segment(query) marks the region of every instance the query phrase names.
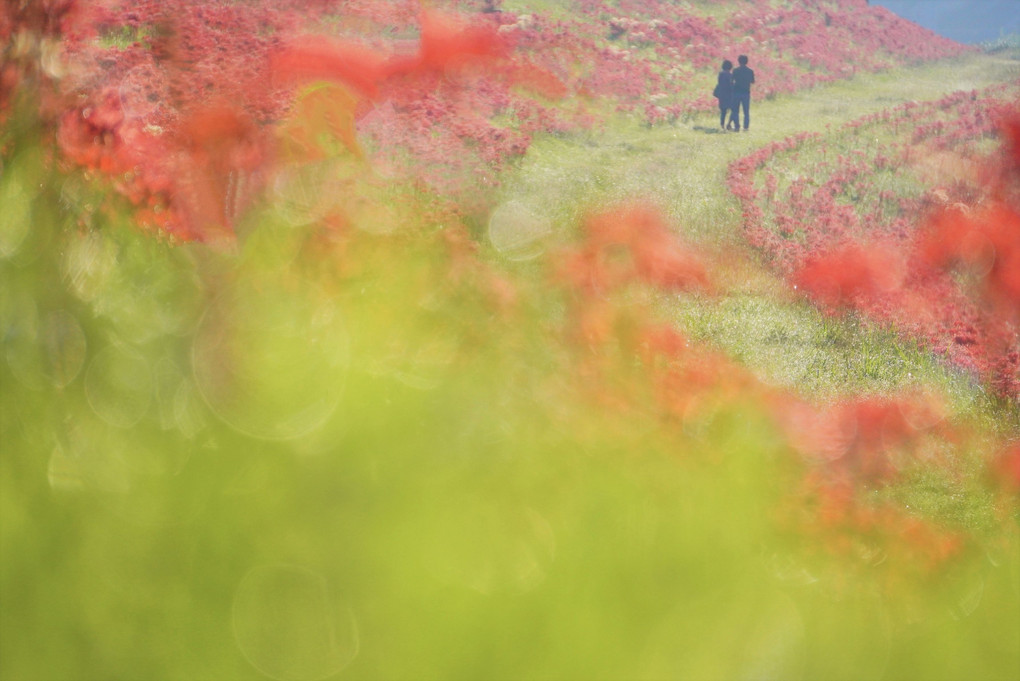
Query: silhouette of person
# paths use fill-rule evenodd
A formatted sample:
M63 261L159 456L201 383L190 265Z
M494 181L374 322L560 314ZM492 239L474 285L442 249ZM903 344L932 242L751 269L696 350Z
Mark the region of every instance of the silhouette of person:
M720 115L720 127L724 129L738 129L735 121L732 116L728 126L726 120L727 115L733 107L733 79L731 71L733 67L731 60L724 60L721 66L721 70L718 75L717 84L713 94L718 100Z
M739 66L732 71L733 83L731 123L739 123L739 113L742 106L743 110L743 130L748 131L750 120L749 108L750 104L750 87L755 82L754 71L747 66L748 60L747 55L740 55L738 58Z

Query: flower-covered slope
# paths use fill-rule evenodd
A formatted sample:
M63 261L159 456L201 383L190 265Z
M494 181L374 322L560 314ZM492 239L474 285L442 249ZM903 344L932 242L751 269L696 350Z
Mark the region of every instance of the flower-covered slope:
M766 146L730 165L730 185L741 202L747 240L767 255L772 265L827 311L854 310L881 324L888 324L957 366L981 378L996 395L1015 400L1020 392L1020 347L1017 323L1020 319L1020 222L1017 89L1015 85L1001 85L982 92L960 91L928 104L911 102L853 122L825 136L803 134ZM988 157L989 145L997 145L1000 138L1007 144Z
M860 0L831 0L694 3L579 0L570 12L529 11L530 3L469 0L435 2L373 0L297 2L57 0L39 5L4 5L0 33L6 44L0 116L5 117L26 79L47 82L43 104L67 161L109 177L114 189L137 207L139 223L179 239L214 239L231 233L244 209L273 178L274 169L298 156L350 152L374 172L419 182L426 190L455 198L468 209L498 183L500 171L526 151L533 135L585 127L612 110L638 113L652 124L710 108L712 75L720 59L747 52L766 77L757 84L759 96L774 96L868 71L956 55L967 49ZM321 109L322 129L280 132L289 114L302 106ZM311 150L324 133L340 139L340 148ZM310 85L329 80L335 88L309 96Z

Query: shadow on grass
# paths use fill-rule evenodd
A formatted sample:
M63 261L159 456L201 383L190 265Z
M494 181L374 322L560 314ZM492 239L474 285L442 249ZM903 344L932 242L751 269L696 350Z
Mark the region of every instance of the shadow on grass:
M732 130L725 130L721 128L717 127L701 126L703 125L697 125L692 128L695 131L702 132L708 134L724 134L728 133L737 132Z

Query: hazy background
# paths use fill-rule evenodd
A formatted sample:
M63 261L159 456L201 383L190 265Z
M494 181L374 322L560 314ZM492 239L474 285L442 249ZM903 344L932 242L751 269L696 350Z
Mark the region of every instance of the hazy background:
M885 7L897 14L949 38L966 43L977 43L997 39L1005 35L1020 33L1020 0L870 0L870 4Z

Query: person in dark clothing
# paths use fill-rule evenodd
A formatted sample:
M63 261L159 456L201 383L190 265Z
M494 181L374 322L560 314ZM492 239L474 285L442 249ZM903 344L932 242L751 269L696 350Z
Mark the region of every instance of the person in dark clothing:
M750 117L749 113L751 85L755 82L754 71L747 66L748 60L747 55L740 55L738 59L739 65L732 73L733 79L733 89L731 122L739 123L739 110L743 107L743 128L746 132L749 127Z
M721 70L718 75L717 85L713 93L718 100L720 112L720 127L724 129L737 129L735 121L731 118L729 126L726 121L727 114L731 111L733 104L732 98L733 94L732 62L729 59L722 62Z

